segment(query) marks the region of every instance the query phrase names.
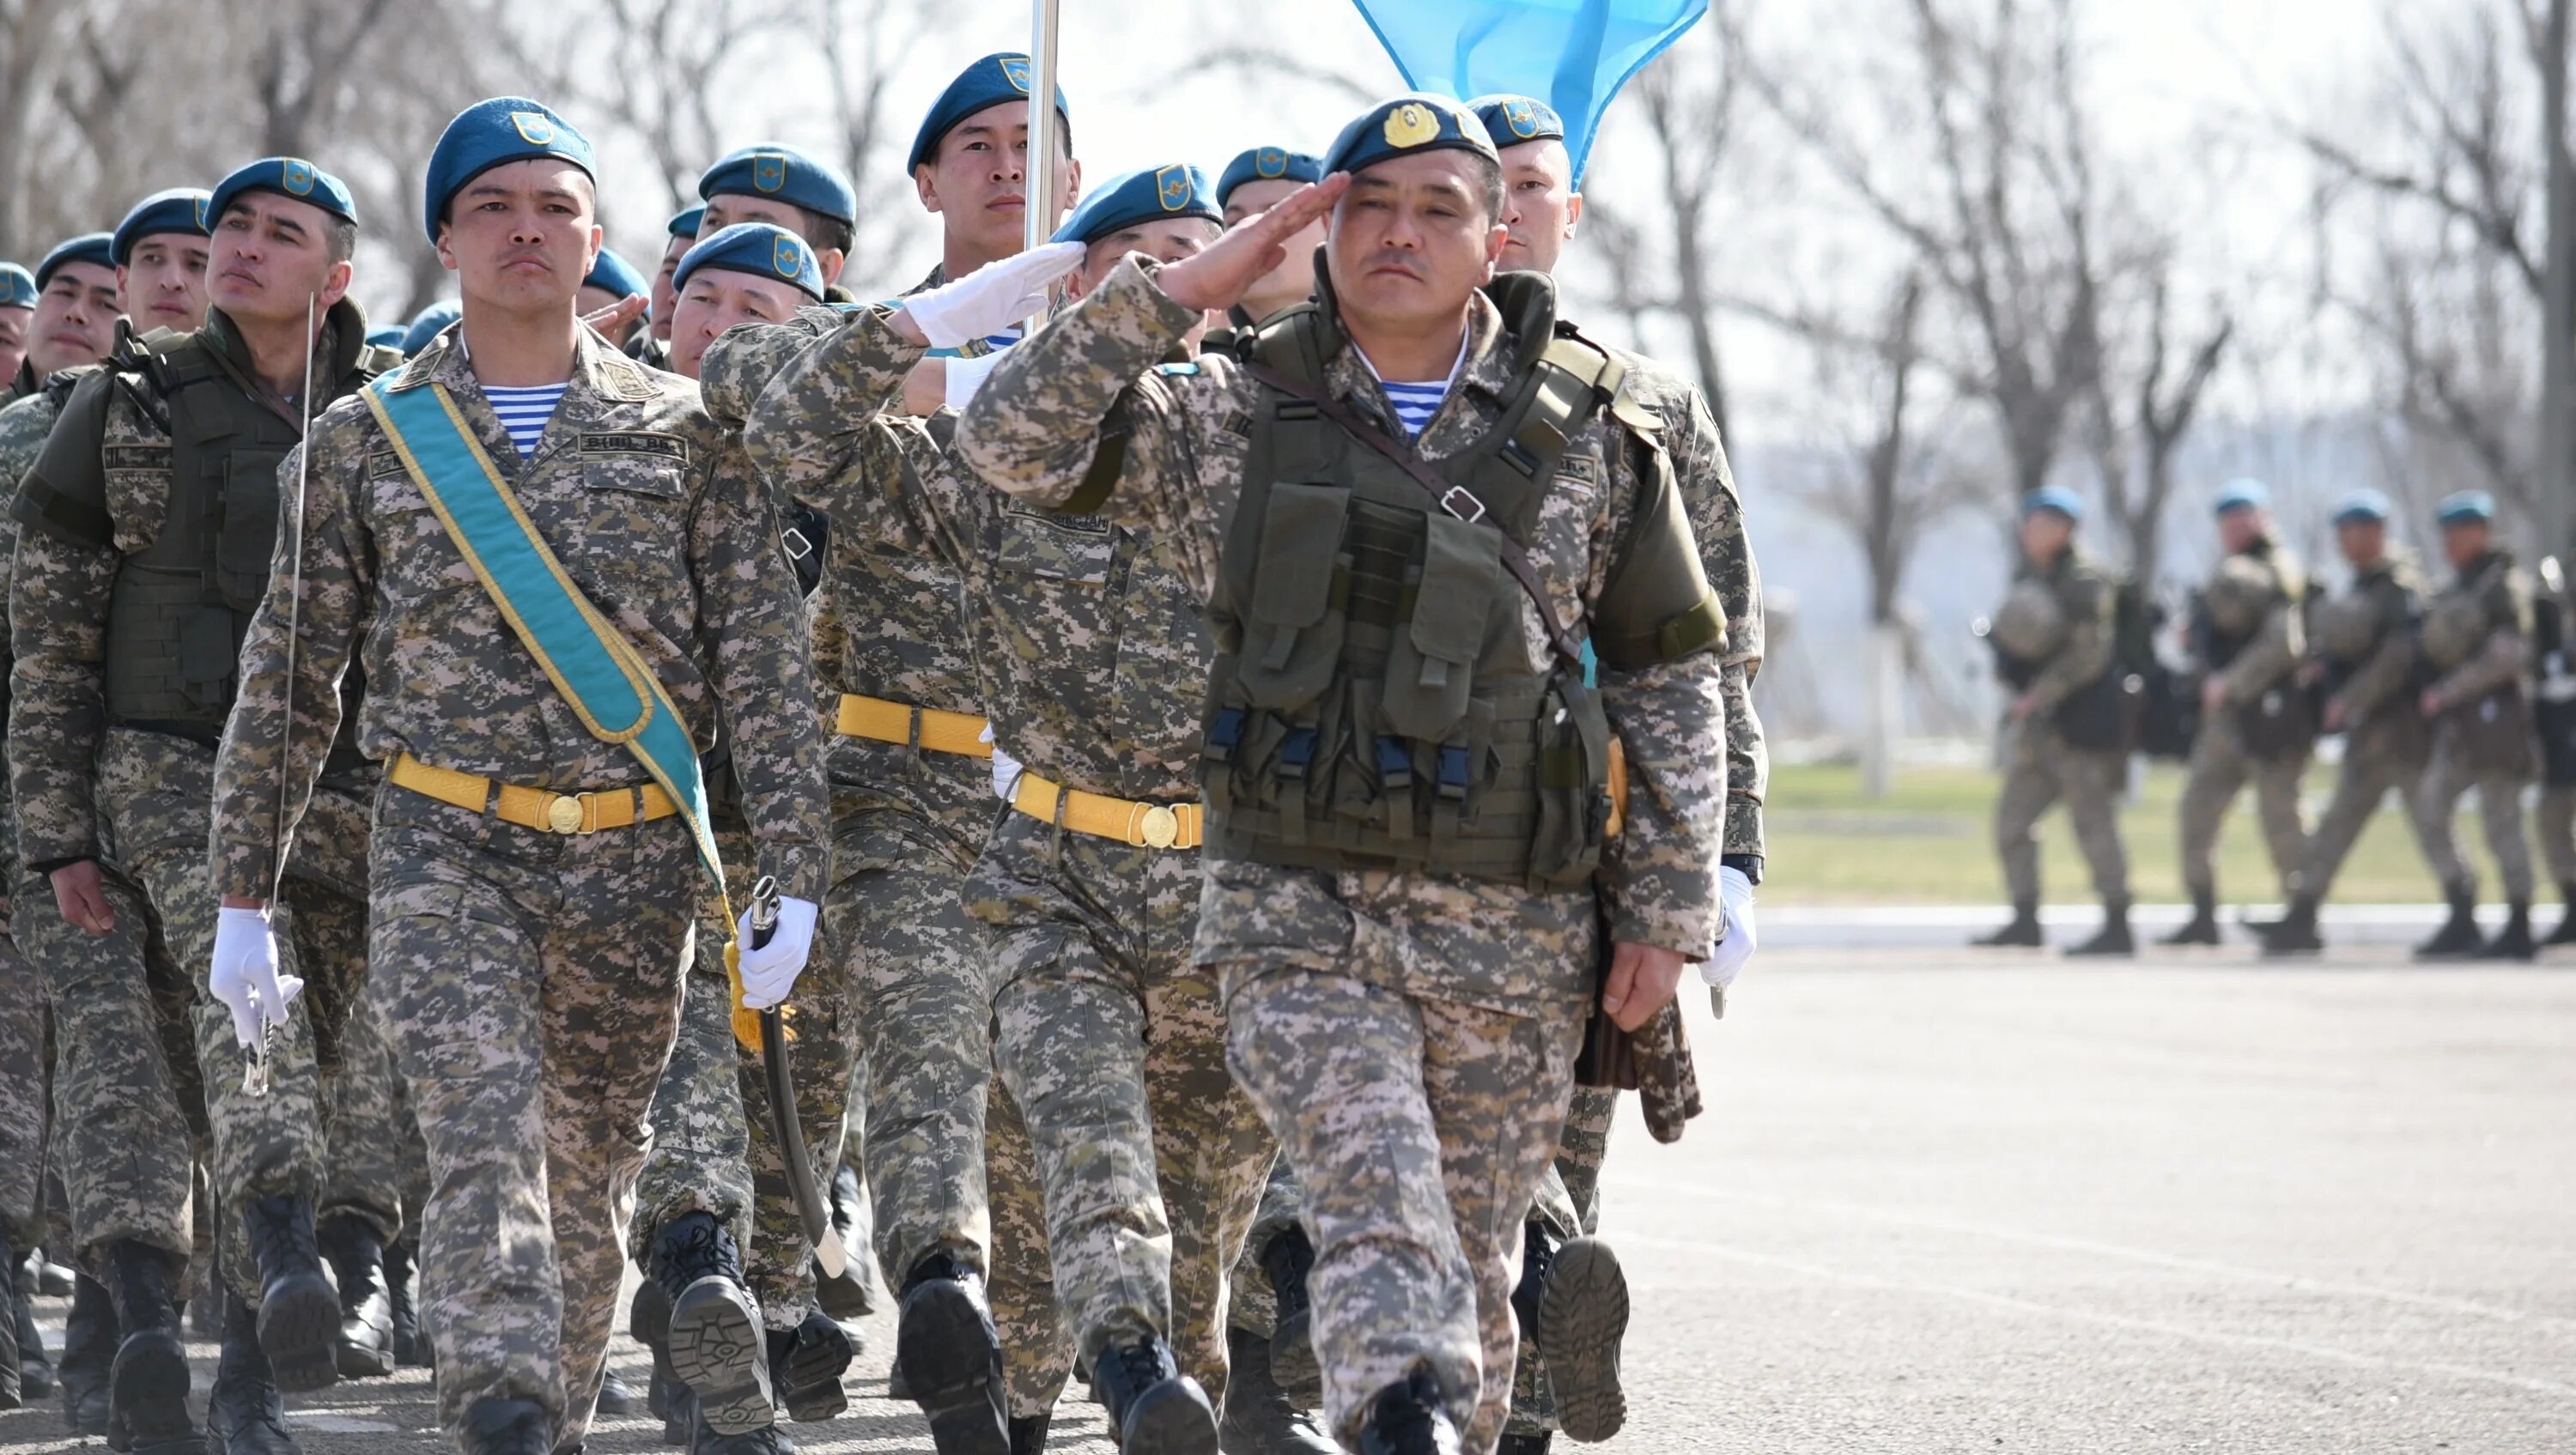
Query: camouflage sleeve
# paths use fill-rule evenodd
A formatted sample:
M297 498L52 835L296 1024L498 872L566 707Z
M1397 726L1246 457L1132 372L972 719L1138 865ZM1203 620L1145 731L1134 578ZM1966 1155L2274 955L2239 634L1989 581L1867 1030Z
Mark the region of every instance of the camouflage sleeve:
M821 510L852 537L910 549L936 549L954 561L960 553L923 502L910 494L896 431L885 419L899 409L904 378L926 351L888 326L889 310L879 307L833 316L830 326L781 362L749 413L742 435L750 457L773 488ZM729 331L709 354L710 366L741 334L778 335L806 326L803 314L796 323L767 329ZM744 341L765 349L771 347L764 337ZM730 357L721 363L728 371L739 365Z
M1724 613L1728 633L1723 664L1728 803L1725 854L1759 856L1764 854L1763 807L1768 777L1767 740L1752 695L1765 647L1761 578L1746 529L1743 508L1716 425L1701 392L1692 386L1677 407L1664 410L1667 445L1701 551L1704 570Z
M12 509L21 529L10 580L9 609L12 651L9 756L22 862L35 866L93 857L102 851L93 804L94 761L105 727L105 637L120 558L98 480L98 462L110 400L107 376L100 373L78 390L20 483Z
M267 590L248 629L237 667L238 690L217 755L210 849L215 891L220 895L268 898L278 885L277 852L294 834L341 724L339 684L355 653L371 606L373 547L357 507L366 465L370 418L362 402L346 399L322 416L300 449L311 453L299 552L295 531L279 530ZM285 479L302 467L292 453L278 468Z
M2518 679L2527 669L2533 612L2529 582L2518 571L2499 570L2481 587L2491 631L2478 651L2435 684L2436 690L2447 703L2469 702Z
M2078 690L2096 681L2109 668L2114 648L2114 584L2101 573L2086 567L2072 574L2059 591L2068 616L2067 639L2026 689L2036 714L2052 711Z
M2239 706L2260 697L2296 666L2304 645L2301 608L2295 601L2275 604L2258 631L2221 674L2226 702Z
M730 429L745 429L760 397L792 363L848 316L836 310L808 307L779 323L747 323L732 327L711 343L701 358L699 379L701 403L711 416Z
M2346 679L2334 697L2343 703L2346 717L2355 722L2367 717L2406 686L2418 659L2418 650L2410 626L2411 608L2404 592L2385 582L2373 599L2380 618L2380 644Z
M700 596L699 613L708 681L723 708L761 871L777 877L783 893L819 903L828 884L830 834L809 630L765 495L749 459L730 431L710 431L717 435L707 483L691 522L691 565Z

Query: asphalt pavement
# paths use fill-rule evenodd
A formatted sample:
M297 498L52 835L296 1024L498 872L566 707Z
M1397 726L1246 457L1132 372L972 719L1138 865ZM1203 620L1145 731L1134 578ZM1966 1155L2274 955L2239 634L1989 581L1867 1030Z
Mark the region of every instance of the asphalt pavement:
M1636 1301L1627 1357L1632 1419L1609 1451L1878 1452L2562 1452L2576 1450L2576 981L2564 968L2417 968L2385 946L2266 966L2242 948L2115 965L1886 946L1835 950L1767 949L1717 1024L1695 998L1693 1027L1709 1109L1677 1147L1656 1147L1632 1117L1613 1142L1605 1232L1624 1256ZM309 1455L425 1455L442 1449L418 1372L301 1400L290 1419ZM878 1315L841 1420L790 1429L810 1453L929 1449L918 1415L881 1397L891 1326ZM51 1404L0 1416L0 1448L73 1449ZM606 1455L657 1451L657 1421L603 1419L588 1448ZM1106 1451L1098 1409L1076 1397L1058 1414L1057 1450ZM644 1356L620 1338L618 1364L640 1380ZM61 1304L45 1303L49 1337L59 1338Z

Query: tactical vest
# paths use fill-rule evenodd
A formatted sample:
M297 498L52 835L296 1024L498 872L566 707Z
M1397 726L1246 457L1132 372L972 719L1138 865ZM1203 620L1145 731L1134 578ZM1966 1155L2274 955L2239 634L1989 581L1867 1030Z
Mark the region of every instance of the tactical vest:
M1625 367L1554 319L1552 290L1531 275L1510 275L1495 295L1522 346L1516 383L1497 423L1469 448L1430 466L1449 488L1437 499L1422 481L1293 393L1266 382L1252 429L1242 491L1224 538L1212 608L1218 650L1203 722L1203 781L1212 853L1293 867L1425 871L1564 888L1585 883L1598 865L1608 813L1609 724L1582 667L1559 651L1533 664L1522 625L1527 593L1508 568L1506 541L1525 551L1569 438L1619 400ZM1311 303L1276 314L1237 340L1237 357L1320 395L1334 340L1327 305ZM1623 403L1618 420L1633 431L1656 429L1653 415Z

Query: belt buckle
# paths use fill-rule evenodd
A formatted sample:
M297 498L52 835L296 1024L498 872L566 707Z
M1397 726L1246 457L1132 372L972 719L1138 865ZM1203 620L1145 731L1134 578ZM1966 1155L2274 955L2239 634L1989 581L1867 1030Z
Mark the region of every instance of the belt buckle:
M1143 813L1139 826L1139 835L1145 845L1158 849L1168 849L1176 843L1179 835L1179 822L1177 814L1169 807L1157 804L1148 806Z
M1440 506L1455 518L1470 524L1480 521L1487 513L1484 503L1463 485L1453 485L1439 499Z
M546 811L547 828L556 834L573 835L582 833L585 815L582 803L578 795L557 795L549 804Z

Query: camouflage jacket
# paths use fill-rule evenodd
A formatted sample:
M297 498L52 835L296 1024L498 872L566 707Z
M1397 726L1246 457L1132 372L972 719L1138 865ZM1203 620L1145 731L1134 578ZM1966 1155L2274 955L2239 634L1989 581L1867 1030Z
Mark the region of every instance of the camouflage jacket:
M2096 682L2110 666L2114 649L2117 584L2109 572L2069 542L2046 570L2037 569L2025 558L2017 570L2016 580L2037 577L2046 581L2057 598L2067 623L2063 642L2045 661L2025 691L2034 700L2034 719L2054 711L2075 692Z
M0 500L14 498L19 480L41 452L69 392L66 388L38 391L0 408ZM5 764L0 764L0 854L0 864L16 864L16 836L14 805ZM17 524L0 509L0 603L7 601L19 534ZM9 663L12 644L6 628L6 610L0 610L0 666Z
M821 592L825 613L839 622L838 640L820 703L827 724L843 692L982 717L987 709L969 638L965 589L957 567L916 539L879 535L844 517L865 513L870 496L893 493L914 463L886 448L873 422L881 407L900 397L901 373L881 382L854 376L828 357L830 341L851 313L813 306L784 324L737 326L710 347L700 366L709 409L723 421L739 421L747 454L774 492L804 500L833 521ZM985 760L866 739L834 736L829 757L839 817L894 811L935 827L963 863L980 849L996 810ZM919 463L936 467L940 450L923 436Z
M1105 506L1112 517L1154 530L1195 596L1205 602L1215 588L1223 526L1242 487L1253 412L1267 406L1264 387L1224 355L1187 368L1154 368L1201 318L1163 293L1150 266L1131 256L1089 295L1005 355L962 417L957 450L986 481L1035 506L1059 505L1078 489L1099 445L1101 421L1124 395L1132 430L1123 471ZM1625 743L1629 782L1627 829L1606 847L1596 885L1612 936L1705 956L1721 925L1715 885L1727 810L1721 651L1708 651L1636 671L1602 670L1599 689L1612 726ZM1541 505L1528 554L1566 630L1582 635L1623 556L1630 527L1650 502L1613 425L1598 416L1578 429L1565 454L1581 468L1561 472ZM1474 298L1460 380L1414 444L1424 458L1441 459L1477 442L1496 421L1514 386L1516 342L1489 301ZM1366 362L1346 346L1325 362L1326 390L1402 439L1403 432ZM1529 660L1545 661L1549 648L1537 611L1524 600L1519 608Z
M2449 705L2465 704L2520 680L2527 670L2534 612L2532 582L2505 550L2491 549L2457 570L2454 580L2437 593L2427 610L2440 610L2440 603L2464 596L2476 597L2486 628L2486 637L2469 656L2440 677L2432 687Z
M2272 574L2276 595L2258 628L2217 673L2229 705L2242 705L2256 701L2295 669L2304 650L2303 613L2306 580L2291 552L2267 535L2241 554L2261 562Z
M713 742L721 712L763 872L777 875L785 894L820 901L829 870L826 807L805 618L769 507L748 462L707 414L691 381L643 368L581 329L572 378L533 456L523 460L494 416L452 330L392 376L396 389L441 384L571 578L659 678L697 744ZM216 890L246 896L268 892L280 772L288 774L287 830L297 821L338 723L337 680L355 654L368 672L359 741L379 761L407 751L430 764L564 793L632 786L645 776L626 748L588 733L500 614L360 399L335 404L312 427L293 682L288 682L285 624L293 589L282 554L242 652L239 689L217 768L213 853Z
M2413 717L2417 705L2406 691L2419 659L2412 629L2423 585L2410 557L2396 552L2358 570L2345 592L2368 602L2375 634L2373 648L2356 662L2329 664L2341 670L2340 682L2334 682L2331 700L2342 703L2345 720L2353 732L2384 718Z
M960 577L973 611L975 653L999 744L1029 770L1059 783L1118 797L1169 802L1196 798L1200 699L1214 647L1198 599L1150 532L1100 516L1064 516L1023 504L978 482L941 440L956 427L950 415L924 422L884 410L872 418L857 411L867 401L890 401L925 350L893 333L884 308L845 314L817 345L797 358L763 397L745 434L754 458L869 549L937 559ZM799 465L824 433L839 433L848 468L818 472Z

